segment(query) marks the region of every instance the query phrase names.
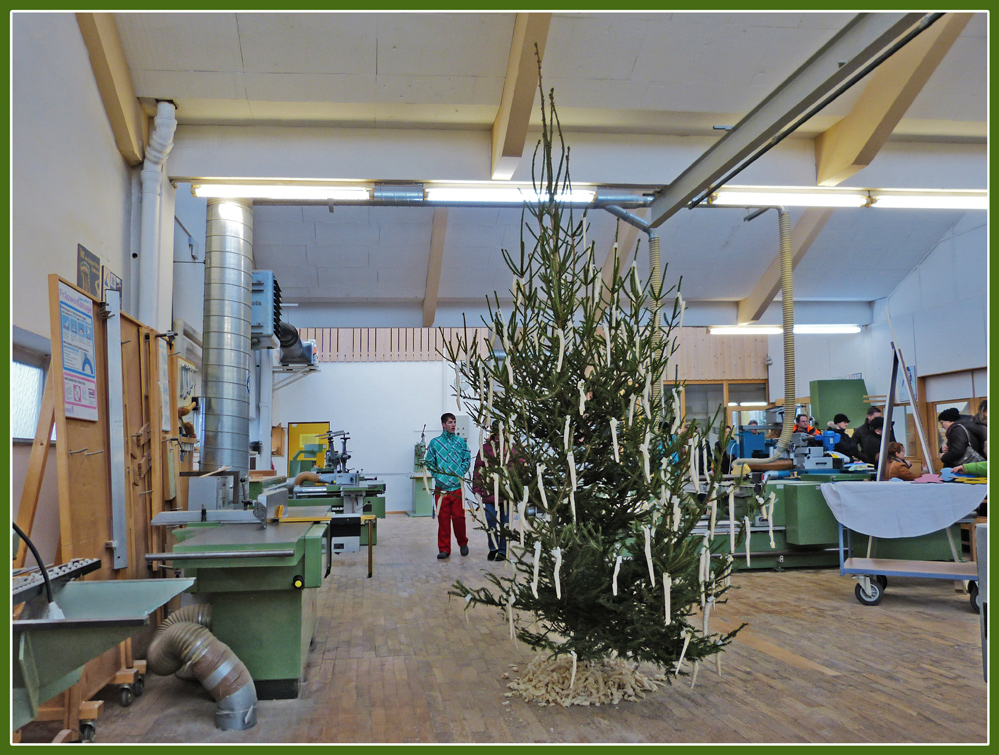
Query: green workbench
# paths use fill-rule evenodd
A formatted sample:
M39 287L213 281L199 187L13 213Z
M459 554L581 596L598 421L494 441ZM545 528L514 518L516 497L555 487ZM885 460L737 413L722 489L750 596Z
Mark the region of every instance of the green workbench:
M386 515L386 504L384 495L366 495L363 500L363 514L374 514L376 520L372 525L373 540L372 545L377 545L377 519L384 519ZM343 499L337 495L335 496L292 498L287 501L288 507L319 506L332 507L335 512L339 513L343 507ZM360 534L360 543L362 547L368 544L368 527L361 527ZM340 493L341 486L326 485L327 492Z
M191 592L206 595L213 606L212 633L233 650L250 672L260 699L296 698L309 649L317 624L317 591L328 571L329 558L323 544L327 536L327 522L269 523L266 528L259 524L233 524L194 526L175 531L178 541L173 552L178 555L173 565L184 569L184 575L196 579Z

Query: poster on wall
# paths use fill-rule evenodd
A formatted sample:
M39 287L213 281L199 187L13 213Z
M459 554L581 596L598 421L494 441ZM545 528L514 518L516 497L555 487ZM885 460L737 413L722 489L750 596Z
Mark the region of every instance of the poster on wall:
M59 287L59 300L65 413L65 417L91 421L98 421L98 407L93 309L90 299L60 282Z
M116 291L122 294L123 288L122 279L106 266L102 266L102 300L106 300L106 293L109 291Z
M78 244L77 287L96 298L101 298L102 264L99 257L85 248L82 244Z
M159 355L159 369L158 382L160 390L161 404L161 429L165 432L172 432L172 419L170 409L171 404L170 399L169 372L169 353L168 346L165 340L161 339L157 339Z

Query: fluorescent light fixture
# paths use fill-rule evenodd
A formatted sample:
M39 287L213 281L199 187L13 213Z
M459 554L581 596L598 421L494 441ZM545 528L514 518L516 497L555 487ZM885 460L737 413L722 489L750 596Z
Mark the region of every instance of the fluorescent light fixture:
M479 203L520 205L526 202L547 201L547 194L538 192L530 188L502 187L504 188L468 186L470 187L452 187L426 188L427 202ZM586 204L593 203L597 193L591 190L573 190L555 195L555 200L563 203Z
M713 335L781 335L784 329L780 326L754 325L744 326L708 326L709 333ZM809 324L797 324L793 329L795 334L855 334L861 332L861 326L853 324L833 324L829 325Z
M740 407L764 407L768 406L768 402L764 401L748 401L744 402L741 402Z
M828 189L816 190L776 187L772 188L754 187L730 187L720 189L710 197L710 204L717 206L756 207L783 206L812 207L862 207L869 204L870 200L866 191L854 189L848 190L836 190Z
M807 187L726 186L719 189L709 197L709 203L714 206L753 207L783 206L788 207L868 207L894 209L937 209L970 210L988 208L988 192L984 190L881 189Z
M708 329L710 334L715 335L780 335L783 331L780 326L710 326Z
M205 198L229 198L314 201L341 200L349 200L362 201L370 199L371 190L366 187L286 183L260 184L236 184L211 183L191 186L194 196Z
M988 191L962 192L954 192L940 191L934 192L872 191L875 208L974 210L988 210Z
M819 324L802 324L795 325L793 329L795 334L855 334L861 332L861 326L853 324L831 324L827 325Z

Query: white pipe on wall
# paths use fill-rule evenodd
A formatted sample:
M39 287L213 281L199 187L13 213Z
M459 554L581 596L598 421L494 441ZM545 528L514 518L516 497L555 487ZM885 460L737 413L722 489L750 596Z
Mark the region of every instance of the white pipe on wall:
M123 287L123 295L122 310L132 317L138 320L138 282L140 278L139 250L141 243L141 221L142 191L140 171L132 171L130 177L130 187L131 209L129 223L129 235L128 248L131 252L128 261L128 285Z
M162 186L166 159L173 147L173 137L177 126L175 105L171 102L159 100L154 121L154 128L147 146L141 174L142 193L138 275L138 319L143 323L158 330L169 330L171 322L158 322L160 275L160 258L163 253L160 241Z
M261 446L258 468L267 470L271 468L271 456L272 452L271 439L271 432L273 413L273 350L260 350L260 378L258 424Z

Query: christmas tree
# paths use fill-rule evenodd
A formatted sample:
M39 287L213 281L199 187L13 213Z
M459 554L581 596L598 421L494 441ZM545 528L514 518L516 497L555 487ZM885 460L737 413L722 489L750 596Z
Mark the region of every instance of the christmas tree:
M595 243L585 244L585 214L580 218L559 199L570 191L569 150L564 144L552 93L542 94L542 136L534 155L533 181L537 197L525 202L520 250L502 252L513 275L512 307L504 307L494 293L485 322L493 335L483 355L467 337L446 354L460 376L455 390L480 428L498 433L495 456L486 455L481 480L497 494L497 506L508 513L508 524L496 523L509 543L508 566L486 573L489 585L473 589L457 581L450 592L466 601L466 609L479 604L501 609L513 636L541 652L532 669L533 676L562 675L566 692L558 702L601 702L573 692L583 676L617 676L643 662L654 665L659 674L629 676L633 690L654 688L722 650L735 633L710 634L708 613L729 587L732 557L711 556L721 488L719 475L700 469L700 440L708 429L682 421L677 390L660 390L675 348L673 335L681 312L678 285L666 290L663 280L640 281L636 264L623 271L615 255L613 275L607 283L594 263ZM660 304L676 289L671 312L661 313ZM527 683L512 686L531 698Z

